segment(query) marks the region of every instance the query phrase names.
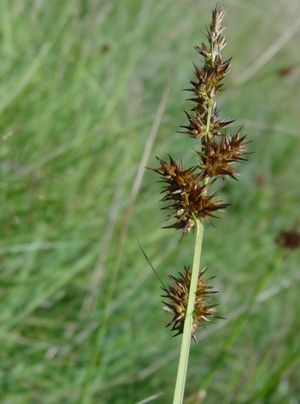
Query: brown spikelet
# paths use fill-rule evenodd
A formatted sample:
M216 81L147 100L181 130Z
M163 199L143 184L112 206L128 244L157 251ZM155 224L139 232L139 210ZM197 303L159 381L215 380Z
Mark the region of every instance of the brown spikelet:
M234 136L230 137L225 134L222 138L220 142L211 141L203 146L202 151L197 153L201 160L200 168L202 171L202 178L209 177L220 176L222 177L229 176L236 179L236 170L232 163L245 160L245 145L249 142L246 142L245 137L240 137L240 130Z
M225 204L220 201L214 201L214 195L207 195L207 185L202 185L199 181L200 174L196 174L194 168L183 169L182 164L177 164L173 158L169 155L169 163L159 159L160 167L152 170L160 174L162 181L166 184L162 191L164 194L163 201L167 202L171 201L173 202L162 209L171 209L171 213L166 217L169 219L175 219L176 222L164 228L172 228L181 229L183 235L187 234L195 225L195 219L199 217L206 219L216 216L214 214L217 210L226 208L228 204Z
M184 273L180 273L178 277L170 276L170 279L172 283L168 288L163 288L164 292L163 298L168 300L163 302L165 310L172 313L173 317L167 326L171 326L171 330L175 332L174 336L182 334L183 330L188 302L189 289L191 280L191 272L190 268L186 267ZM211 294L218 293L209 286L208 286L206 281L202 279L205 269L200 272L197 286L193 316L192 336L195 341L197 329L206 321L209 321L209 317L216 317L216 310L214 305L210 305L206 302Z
M224 11L218 6L212 11L212 21L207 32L208 45L202 43L201 47L194 47L203 58L204 62L202 68L194 65L195 71L195 80L191 80L190 83L193 86L187 90L191 92L195 95L190 100L196 104L192 111L196 111L194 117L188 115L189 124L184 126L186 133L193 137L204 138L218 134L220 129L233 121L217 121L217 111L215 97L218 91L222 89L223 85L222 81L230 69L231 58L225 61L222 60L221 52L226 44L226 40L222 34L223 30L222 22L224 15Z

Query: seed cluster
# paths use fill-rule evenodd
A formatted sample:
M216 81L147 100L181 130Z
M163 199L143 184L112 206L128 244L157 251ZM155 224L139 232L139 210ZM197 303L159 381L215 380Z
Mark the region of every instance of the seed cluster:
M170 278L173 284L168 288L163 289L165 293L162 297L168 299L168 302L163 302L165 305L164 309L172 313L173 317L167 326L171 326L172 331L176 332L174 336L181 334L183 332L184 320L186 313L188 302L190 282L191 282L191 269L185 266L185 273L180 273L177 278L171 275ZM196 332L202 322L209 321L209 317L215 316L216 310L214 305L208 305L206 301L209 297L210 294L217 293L211 286L208 286L206 281L202 279L205 269L200 272L198 279L193 315L192 338L196 341Z
M240 136L240 128L234 135L229 135L226 131L226 127L234 122L233 120L223 120L219 118L216 103L216 94L223 89L223 80L230 68L231 59L222 61L221 51L227 43L224 37L222 22L225 12L218 6L213 11L211 24L207 31L208 43L195 48L203 59L203 67L195 66L195 80L190 81L192 87L187 90L193 93L191 100L195 104L191 114L186 112L188 123L181 127L184 129L183 133L200 140L200 150L196 152L198 162L195 166L184 169L183 165L177 163L170 155L168 162L158 158L160 166L153 170L161 176L162 181L166 184L163 190L164 196L162 200L169 203L163 208L171 211L166 218L176 220L170 225L164 227L173 227L182 231L182 236L186 235L195 227L196 219L206 220L215 217L216 211L226 208L229 204L216 200L216 193L210 193L211 186L217 178L225 179L229 177L237 180L237 173L234 163L245 160L245 147L247 143L244 136Z
M166 195L161 199L171 203L162 209L171 209L171 213L167 215L167 218L175 218L176 222L168 226L164 228L173 228L182 229L183 235L189 232L195 225L195 218L200 217L205 218L214 217L214 212L220 209L227 207L227 204L214 200L214 195L207 195L207 185L201 182L201 173L195 173L195 167L184 170L181 164L177 164L173 158L169 155L169 163L159 159L160 163L160 168L153 170L161 175L164 183L166 184L162 191Z
M218 6L212 11L212 20L207 32L207 44L202 43L201 47L196 47L197 53L204 59L201 67L195 66L195 79L190 81L191 87L186 90L192 93L190 100L195 104L190 113L186 113L188 123L182 127L182 133L198 140L199 148L196 152L197 163L194 167L184 168L182 162L177 163L170 154L167 161L157 158L160 166L153 169L160 177L164 185L162 190L163 196L162 201L166 203L163 209L168 210L167 219L171 219L172 223L167 227L181 230L182 237L189 233L196 225L197 220L204 221L214 217L217 211L226 208L228 204L218 200L217 195L210 190L212 185L218 178L223 180L230 178L237 180L237 174L235 163L245 160L245 147L247 143L244 136L240 136L241 128L231 135L227 131L227 127L235 121L220 119L216 103L216 94L223 89L223 80L229 71L231 59L223 60L221 53L226 43L223 33L224 29L222 23L225 12ZM177 335L182 333L188 304L189 291L191 280L191 272L189 268L185 268L185 272L177 277L170 276L172 283L168 288L164 288L165 309L174 313L169 325ZM202 271L199 276L195 299L195 305L193 313L192 337L195 339L196 332L200 325L211 316L216 317L216 311L214 307L206 303L210 294L214 292L201 277L205 271Z

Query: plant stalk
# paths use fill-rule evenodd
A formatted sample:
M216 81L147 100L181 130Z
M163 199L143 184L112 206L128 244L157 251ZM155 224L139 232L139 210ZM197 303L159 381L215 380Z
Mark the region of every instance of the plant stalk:
M210 101L208 109L207 117L206 128L206 133L207 137L209 135L210 127L211 118L212 112L212 101Z
M180 354L175 390L174 395L173 404L182 404L184 395L185 384L187 371L192 332L193 318L194 307L199 273L203 234L204 228L199 219L196 219L196 234L194 255L190 287L189 292L187 311L185 318Z

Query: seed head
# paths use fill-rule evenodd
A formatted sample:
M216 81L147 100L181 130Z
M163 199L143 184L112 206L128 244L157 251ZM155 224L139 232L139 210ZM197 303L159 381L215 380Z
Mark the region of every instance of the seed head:
M173 317L167 326L171 326L171 330L175 332L174 336L182 334L186 315L191 277L191 271L189 267L185 267L184 273L179 273L179 277L169 276L172 283L168 288L163 288L164 292L163 298L168 300L163 302L165 310L172 313ZM214 305L210 305L206 302L211 294L218 293L209 286L208 286L206 281L202 279L205 269L200 272L197 287L195 299L195 303L193 315L192 334L193 339L195 340L198 328L211 317L216 317L216 310Z
M162 201L168 202L173 201L162 209L170 209L171 213L167 215L167 219L175 219L176 222L164 228L172 228L181 229L183 235L187 234L195 225L196 218L201 218L205 220L215 216L217 210L226 208L228 205L219 201L214 201L214 195L207 194L208 186L200 183L200 173L195 173L196 168L183 169L182 164L177 164L173 158L169 155L169 162L158 159L160 163L160 167L152 170L161 175L162 181L166 184L162 191L164 194Z
M225 208L230 205L214 199L217 194L209 194L209 189L216 179L220 178L224 180L229 177L237 179L237 171L234 163L244 161L246 156L245 147L248 143L244 136L240 136L240 128L235 134L231 135L227 132L227 127L235 121L228 119L220 119L216 103L216 95L223 87L223 81L230 68L231 58L223 61L221 53L226 43L223 33L224 29L223 25L224 11L218 6L212 11L212 20L207 32L208 43L195 48L204 61L201 67L194 65L195 73L195 79L190 82L192 87L188 89L193 95L190 100L195 104L191 113L186 112L188 123L182 126L184 133L195 139L200 140L200 147L196 153L200 159L200 164L184 169L182 163L178 164L170 155L169 162L159 159L160 167L153 170L160 175L165 185L162 191L164 194L163 201L171 202L162 209L170 209L167 219L175 219L175 222L168 226L181 230L183 235L187 234L195 225L196 219L205 220L215 216L216 211Z

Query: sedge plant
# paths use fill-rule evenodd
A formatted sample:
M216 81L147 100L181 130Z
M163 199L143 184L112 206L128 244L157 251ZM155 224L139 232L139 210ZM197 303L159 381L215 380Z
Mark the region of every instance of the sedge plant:
M247 142L245 136L241 136L241 128L230 134L227 127L235 121L220 118L216 100L217 94L223 90L223 81L229 70L232 59L223 60L221 52L227 43L223 35L223 26L224 10L218 6L212 11L212 19L207 31L207 42L195 48L203 62L201 66L195 65L195 78L190 81L191 88L187 89L193 95L189 100L195 104L190 113L186 112L187 122L180 133L190 136L196 142L196 155L197 161L194 166L185 168L182 162L177 162L170 154L167 160L158 159L159 167L153 169L160 177L164 184L162 201L166 203L163 208L168 211L167 219L173 220L171 224L164 227L178 229L181 233L181 238L187 235L194 230L196 234L195 238L194 257L192 267L185 267L184 272L176 276L170 275L170 285L164 288L164 309L171 312L172 316L169 325L176 335L182 334L182 338L178 369L173 404L179 404L183 402L184 393L191 339L196 340L196 334L199 328L212 317L219 317L215 306L209 303L210 295L216 292L203 277L205 270L200 270L200 263L202 243L205 223L216 217L216 212L226 208L230 205L220 200L216 192L212 189L217 180L237 179L237 173L235 163L245 160L246 155L245 148Z

